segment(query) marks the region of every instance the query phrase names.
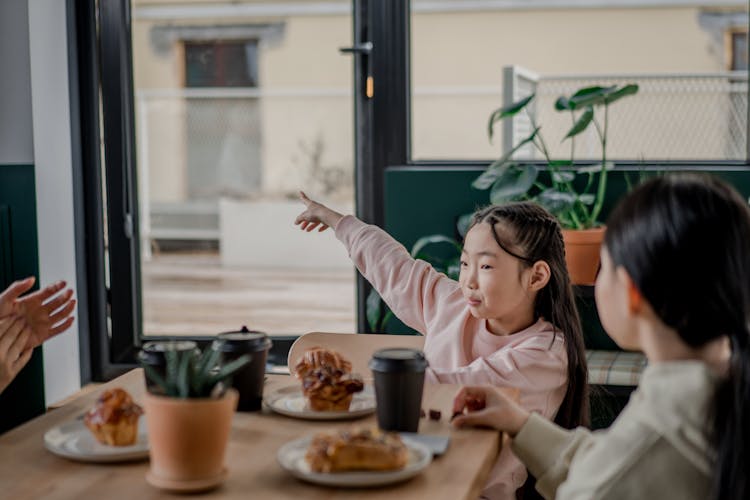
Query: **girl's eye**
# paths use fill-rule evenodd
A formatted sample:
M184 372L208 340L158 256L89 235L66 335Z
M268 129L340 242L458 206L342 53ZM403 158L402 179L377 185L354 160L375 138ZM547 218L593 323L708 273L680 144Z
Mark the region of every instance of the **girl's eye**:
M460 261L460 266L463 267L467 266L468 265L467 262L463 261Z
M482 264L484 265L481 265L481 269L492 269L492 266L486 264Z

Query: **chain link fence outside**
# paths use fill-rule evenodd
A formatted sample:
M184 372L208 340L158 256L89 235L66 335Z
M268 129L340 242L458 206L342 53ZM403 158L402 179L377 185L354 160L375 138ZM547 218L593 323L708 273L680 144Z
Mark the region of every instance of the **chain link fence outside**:
M639 92L609 106L607 154L608 159L647 162L651 160L745 160L747 148L747 110L748 76L743 72L704 75L639 75L576 77L539 77L536 86L537 100L534 110L536 123L542 127L540 131L553 158L570 158L572 141L563 139L573 123L569 112L559 112L554 109L554 103L559 96L569 96L579 88L596 85L607 86L634 83L639 84ZM594 126L590 126L583 134L576 136L574 158L578 160L595 160L601 158L601 145ZM597 121L603 125L604 109L598 108L596 114ZM539 152L535 150L533 158L541 158Z

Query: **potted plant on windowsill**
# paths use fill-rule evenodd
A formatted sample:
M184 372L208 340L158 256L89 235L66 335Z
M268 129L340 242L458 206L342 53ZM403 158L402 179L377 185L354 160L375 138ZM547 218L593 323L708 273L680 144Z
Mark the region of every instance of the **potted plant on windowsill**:
M538 202L557 217L562 227L566 250L566 260L573 284L593 284L599 264L599 252L605 228L598 220L607 194L607 174L613 167L607 156L607 135L609 131L609 106L623 98L638 93L639 87L635 83L622 86L593 86L580 89L569 97L561 96L555 102L556 111L571 113L572 126L563 139L571 141L570 158L563 160L553 160L541 133L541 128L527 108L536 96L533 94L510 105L493 111L489 118L488 134L491 141L496 122L512 117L523 111L528 114L532 125L532 133L491 164L472 183L473 188L490 191L488 200L495 205L516 200L532 200ZM452 237L436 234L420 237L411 249L411 256L431 263L435 269L454 279L458 279L458 265L462 244ZM574 160L575 138L594 124L601 147L601 160L593 165L577 166ZM370 291L366 306L368 324L373 332L383 331L393 315L374 289ZM514 152L531 143L544 156L549 181L539 178L540 170L537 166L513 158ZM465 236L472 214L466 214L458 217L457 229L460 236ZM439 258L432 251L436 245L444 246L443 257ZM597 117L597 108L603 116Z
M159 387L160 393L147 392L144 401L145 412L149 431L150 453L150 469L145 479L151 484L162 489L176 491L200 491L210 489L220 484L226 475L224 456L231 426L232 417L237 405L238 393L224 382L251 359L245 355L221 367L221 352L217 349L207 348L202 352L197 348L185 351L172 350L165 346L164 353L166 368L164 377L149 364L143 364L146 377Z
M622 86L595 86L582 88L568 97L560 96L555 103L555 110L570 113L572 126L563 139L571 142L569 160L553 160L541 132L541 126L535 122L533 114L528 112L528 106L534 98L533 94L509 106L497 109L489 116L488 135L492 139L494 126L498 121L512 117L522 111L526 112L531 122L532 132L487 168L472 184L475 189L490 190L490 201L494 204L523 199L536 201L555 215L561 223L566 247L566 258L572 282L576 284L593 284L599 263L599 249L603 239L604 227L598 220L607 194L607 173L613 167L607 156L607 137L609 130L609 107L617 101L638 92L638 84L629 84ZM575 138L593 124L602 149L600 163L589 166L577 167L574 160ZM549 182L545 183L539 177L539 169L534 165L521 163L513 158L514 153L527 144L533 145L544 157L549 175ZM584 176L584 182L579 182L578 175Z

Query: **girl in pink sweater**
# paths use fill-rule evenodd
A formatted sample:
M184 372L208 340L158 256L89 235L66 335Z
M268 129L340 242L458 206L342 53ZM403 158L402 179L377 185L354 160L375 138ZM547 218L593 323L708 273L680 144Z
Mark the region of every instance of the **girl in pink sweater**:
M350 215L344 216L299 193L307 208L295 221L304 231L332 227L358 269L377 291L399 319L425 336L424 351L430 365L425 378L432 383L484 384L520 390L520 404L529 411L535 411L567 428L587 423L586 364L580 323L564 258L563 241L559 225L554 217L536 204L522 202L490 207L476 213L464 240L459 281L455 281L436 271L425 261L413 259L403 246L378 227L367 224ZM512 499L527 477L526 469L507 447L503 448L482 496L493 499Z

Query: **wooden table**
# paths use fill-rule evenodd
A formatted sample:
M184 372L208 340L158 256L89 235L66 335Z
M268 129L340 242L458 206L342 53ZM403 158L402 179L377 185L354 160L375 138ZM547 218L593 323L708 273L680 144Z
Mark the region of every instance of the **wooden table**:
M419 432L427 434L450 434L451 440L448 450L419 475L405 483L374 489L343 489L317 486L294 479L276 463L276 452L286 442L329 428L351 425L353 421L341 422L323 422L294 419L268 412L235 413L226 460L230 473L221 487L200 496L204 498L239 499L332 499L354 498L377 499L382 498L446 500L475 499L481 491L498 453L500 440L498 432L477 429L455 430L448 423L452 400L458 386L444 385L426 385L422 407L440 409L443 415L439 422L422 419ZM74 462L54 455L46 450L43 443L43 435L49 428L79 417L91 406L101 390L114 386L123 387L131 393L137 401L142 398L144 387L142 371L138 368L102 386L98 390L74 398L67 404L0 436L0 496L4 499L126 499L175 498L179 496L157 490L144 481L149 462L113 464L91 464ZM297 383L293 378L281 375L269 375L264 391ZM374 415L353 422L375 424Z

